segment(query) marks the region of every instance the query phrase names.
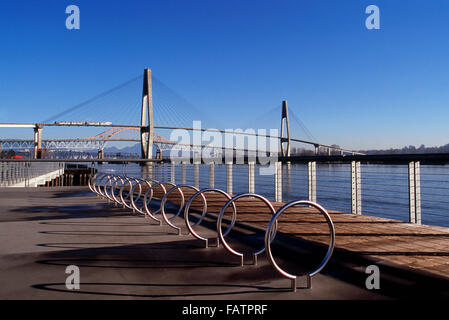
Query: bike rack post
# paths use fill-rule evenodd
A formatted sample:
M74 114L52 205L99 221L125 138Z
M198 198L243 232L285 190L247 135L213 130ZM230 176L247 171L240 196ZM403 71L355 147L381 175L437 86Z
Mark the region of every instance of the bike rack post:
M303 205L316 208L325 218L330 230L331 237L328 249L325 256L318 266L313 270L306 274L307 280L307 288L310 289L311 287L311 278L322 270L328 262L333 252L335 244L335 229L331 218L327 211L323 207L317 203L309 201L304 201L300 200L298 201L292 201L288 203L279 209L275 214L270 221L266 230L265 237L265 246L267 254L268 259L273 267L282 275L292 281L291 286L292 291L296 291L296 282L297 276L289 273L279 267L273 257L271 247L271 243L274 239L274 236L270 238L270 234L272 234L273 228L276 228L277 220L282 213L289 208L298 205Z

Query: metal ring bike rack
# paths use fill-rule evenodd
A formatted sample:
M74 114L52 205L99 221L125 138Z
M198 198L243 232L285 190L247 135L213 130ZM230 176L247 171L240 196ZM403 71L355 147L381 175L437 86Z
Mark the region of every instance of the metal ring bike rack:
M201 236L193 229L202 222L206 214L207 208L207 200L203 194L207 192L215 192L223 195L229 200L233 198L230 195L224 191L220 189L214 188L207 188L199 191L194 194L190 198L187 202L184 211L184 219L187 227L190 233L196 238L205 242L205 247L208 249L209 239ZM189 217L190 207L194 199L201 194L204 204L203 211L198 221L191 226L189 222ZM232 221L230 225L223 235L226 236L230 231L234 225L236 217L236 208L234 203L232 203L233 207L233 217ZM217 243L217 248L219 245L219 241L218 230L216 239Z
M98 174L99 173L95 173L95 174L92 175L92 173L89 177L88 182L88 188L89 188L91 192L95 192L93 188L93 182Z
M120 192L121 199L125 207L135 212L135 206L133 205L134 201L137 201L140 197L142 193L142 187L140 184L140 179L133 177L124 177L127 182L128 189L127 193L125 197L123 195L123 191L125 190L125 186L122 186ZM134 191L137 186L139 186L139 192L137 196L136 195L136 200L134 200ZM128 203L129 200L129 205Z
M161 212L161 207L157 210L153 212L150 211L148 207L148 203L150 203L153 196L153 191L156 187L160 186L164 193L164 196L167 192L167 191L164 185L166 184L168 185L175 186L174 184L170 183L157 182L156 184L155 184L147 190L144 196L144 200L143 201L145 213L152 219L157 222L160 226L162 224L162 220L158 219L154 215L160 212ZM149 200L148 198L148 193L151 193Z
M132 206L127 203L127 199L128 201L130 198L130 193L133 186L132 182L132 178L126 177L127 176L123 177L125 181L120 188L120 194L119 192L121 202L124 208L127 208L133 210ZM125 187L126 184L129 188L129 189L125 198L123 195L123 192Z
M270 233L277 223L277 220L282 213L289 208L298 205L307 205L316 208L325 218L330 230L331 237L328 249L325 256L318 266L313 270L306 274L307 278L307 288L311 288L311 277L320 272L325 266L328 262L333 252L335 245L335 229L331 218L328 212L320 205L314 202L308 201L301 200L297 201L292 201L286 204L278 210L271 220L266 230L265 237L265 246L267 253L268 259L273 267L283 276L288 278L292 280L291 287L292 291L296 291L296 282L297 276L291 274L280 268L274 259L272 253L271 246L271 242L274 240L269 238Z
M115 191L117 190L117 185L119 182L120 181L123 186L125 184L124 179L120 176L113 176L111 180L110 181L114 180L114 183L110 182L111 197L113 202L114 202L115 206L120 205L124 206L123 205L122 201L116 197ZM118 191L118 196L120 196L120 191Z
M311 279L325 267L332 256L335 245L335 229L331 217L324 207L315 202L299 200L289 202L276 211L270 201L261 195L250 193L239 194L233 197L221 189L207 188L201 190L194 186L183 184L176 185L169 182L160 182L152 179L148 180L137 178L133 178L98 172L91 176L88 181L89 189L97 195L124 207L149 217L161 225L163 220L172 228L178 231L179 236L181 232L181 228L175 225L170 221L178 217L184 209L184 218L188 231L196 238L205 242L205 247L208 248L209 239L201 236L194 230L204 219L207 213L207 200L204 194L215 192L226 197L227 201L222 207L217 217L216 229L217 233L217 248L221 241L226 250L232 254L240 257L241 261L240 265L244 266L244 254L232 248L225 239L234 226L237 220L237 210L235 201L245 197L255 198L263 202L273 215L265 229L264 246L260 249L252 253L254 266L257 264L257 257L265 251L268 259L273 268L283 276L291 280L291 290L296 292L298 275L291 274L281 268L274 259L271 244L276 236L278 228L278 218L289 208L302 205L315 208L324 216L330 231L330 240L326 254L317 267L311 271L306 273L307 281L307 288L311 288ZM181 199L178 211L172 217L168 218L165 209L169 194L178 190ZM203 209L198 220L191 225L189 221L190 209L195 199L201 196L203 203ZM153 212L149 208L148 204L153 200L154 191L157 187L161 188L164 194L161 200L159 209ZM223 220L226 209L232 205L232 217L228 228L223 232ZM182 188L192 189L195 193L185 202L185 196ZM136 204L139 200L143 201L141 208ZM162 219L155 217L156 213L161 213ZM123 194L125 187L128 187L127 196ZM144 186L148 187L144 194ZM135 195L136 187L139 191ZM171 187L167 191L167 186Z
M244 264L244 254L233 249L226 241L223 234L222 229L222 222L225 211L229 205L234 203L237 200L244 197L251 197L256 198L262 201L270 210L274 217L276 211L270 201L264 197L260 195L252 193L244 193L235 196L231 199L224 205L220 211L217 221L217 229L220 240L223 244L226 249L232 254L240 257L241 261L240 265L243 266ZM257 256L265 251L265 246L253 253L253 264L256 265L257 263ZM273 240L276 233L277 225L277 221L274 225L274 229L272 232L271 240L272 238Z
M112 183L112 180L116 181L115 180L115 176L109 175L105 175L105 176L102 180L102 181L106 180L106 181L103 185L103 190L102 192L101 185L100 183L99 187L99 191L101 196L107 199L109 200L107 201L114 201L114 200L108 193L108 186L109 188Z
M100 183L104 183L104 180L108 179L109 175L107 174L101 173L97 175L93 180L92 186L94 191L98 196L103 198L107 198L101 190L102 184Z
M89 187L91 191L95 193L99 196L100 196L99 191L95 188L97 188L97 179L100 178L100 179L106 174L102 173L98 173L98 172L96 173L90 177L89 182Z
M149 181L137 178L135 178L137 182L136 186L135 184L131 191L131 206L133 207L133 211L136 211L141 214L145 214L143 206L139 208L136 203L137 203L140 198L142 197L143 189L142 184L146 183L149 189L150 187L151 189L151 184ZM139 193L135 199L134 197L134 191L138 184L139 188Z
M176 230L177 230L178 235L181 235L181 228L177 226L170 222L170 220L172 220L179 216L183 209L184 208L185 200L184 194L181 188L185 188L192 189L196 192L200 191L199 190L198 188L193 186L184 184L179 184L181 185L176 185L167 191L161 201L161 203L160 207L162 216L165 222L171 227ZM171 218L167 218L167 216L165 210L165 205L167 201L168 197L169 194L176 190L178 190L181 196L181 206L180 204L178 211ZM204 204L203 209L202 216L206 214L207 210L207 203L205 198L203 194L202 197Z

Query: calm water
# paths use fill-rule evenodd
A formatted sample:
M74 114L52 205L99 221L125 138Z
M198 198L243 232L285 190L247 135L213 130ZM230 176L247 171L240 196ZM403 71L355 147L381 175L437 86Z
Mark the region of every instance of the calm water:
M408 165L375 165L371 164L361 166L362 184L362 214L407 221L409 217L408 194ZM421 199L422 223L425 224L449 227L449 165L421 165ZM351 195L350 164L317 164L317 178L316 182L317 202L329 209L351 212ZM308 186L307 165L303 164L283 165L283 201L308 200ZM114 172L130 176L155 179L161 181L170 181L171 173L171 164L154 165L152 171L135 164L127 165L106 165L98 167L100 171ZM255 192L274 201L274 175L261 175L259 171L260 167L256 165L255 176ZM248 192L248 165L233 165L233 194ZM215 187L226 191L226 165L215 165ZM200 165L199 180L200 188L209 187L209 165ZM194 186L194 170L193 165L186 164L186 183ZM175 170L175 183L181 183L182 171L181 165L176 165Z

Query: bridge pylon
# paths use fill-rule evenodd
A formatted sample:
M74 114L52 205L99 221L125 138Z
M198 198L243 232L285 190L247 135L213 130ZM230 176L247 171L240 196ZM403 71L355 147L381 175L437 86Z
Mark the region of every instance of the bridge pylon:
M280 141L281 151L281 155L284 157L289 157L290 155L290 135L289 122L288 109L288 105L287 101L284 100L282 103L281 125L281 134ZM286 128L287 133L286 131L287 136L284 135L285 131L285 126ZM287 144L286 149L284 145L286 142Z
M43 127L41 125L37 124L36 125L34 128L34 149L33 158L36 159L41 158L42 154L42 131Z
M153 157L154 128L153 117L152 87L151 73L151 69L145 69L144 72L143 87L142 98L141 121L140 127L141 149L141 159L152 159ZM141 165L145 165L148 163L141 163Z

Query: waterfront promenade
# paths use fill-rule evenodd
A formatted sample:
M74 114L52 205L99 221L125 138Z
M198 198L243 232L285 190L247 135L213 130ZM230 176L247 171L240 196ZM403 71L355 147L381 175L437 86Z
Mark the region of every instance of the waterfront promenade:
M356 299L449 298L449 251L449 230L443 228L413 225L391 220L332 212L336 233L336 248L331 261L322 272L313 278L312 289L299 289L295 292L290 292L290 282L276 273L262 254L257 265L238 266L238 260L221 247L204 248L201 242L190 235L177 235L169 226L150 224L149 220L122 208L116 208L94 195L85 187L56 187L52 188L5 188L0 190L0 268L1 274L0 299L221 299L225 300L248 299ZM299 258L315 256L307 252L294 252L298 248L320 248L320 243L327 241L326 228L305 210L296 209L280 220L279 232L290 234L279 243L280 262L286 265L304 262ZM266 226L266 216L254 212L264 211L257 204L248 202L246 213L239 209L238 220L250 225L249 230ZM371 264L378 265L381 273L380 290L366 290L366 267ZM80 290L68 290L65 285L66 277L65 269L68 265L77 265L80 269ZM231 236L235 244L245 248L248 235L244 225L240 225ZM205 222L197 230L212 237L217 233ZM221 207L221 203L208 197L208 209ZM214 223L212 215L208 217L211 227Z

